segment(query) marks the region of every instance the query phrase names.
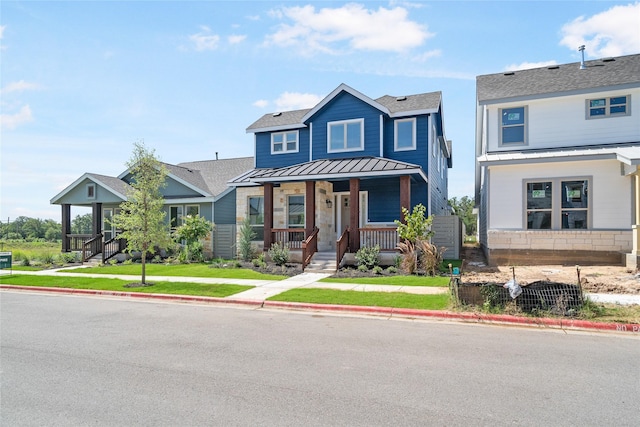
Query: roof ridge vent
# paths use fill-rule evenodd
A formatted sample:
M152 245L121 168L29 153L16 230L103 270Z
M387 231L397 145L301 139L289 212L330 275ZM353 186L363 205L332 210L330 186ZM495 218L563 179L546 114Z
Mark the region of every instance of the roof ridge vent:
M602 62L614 62L615 60L615 58L611 57L607 57L609 58L604 58L603 57Z
M281 112L276 112L272 114L273 117L277 117L281 115L283 113Z
M548 69L551 70L555 70L560 68L559 65L555 65L553 66L549 66Z
M405 101L407 98L407 96L398 96L397 98L396 96L396 101Z
M515 75L515 73L511 71L510 72L506 72L502 75L506 76L510 76Z

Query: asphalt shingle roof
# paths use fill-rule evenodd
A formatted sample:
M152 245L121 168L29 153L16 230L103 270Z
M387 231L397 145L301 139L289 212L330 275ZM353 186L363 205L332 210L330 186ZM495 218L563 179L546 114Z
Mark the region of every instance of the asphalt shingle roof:
M93 180L101 183L113 190L122 195L127 196L128 192L133 188L124 181L116 177L108 176L99 174L91 173L87 173L87 177L89 177Z
M580 69L580 62L516 71L476 76L477 98L480 104L500 101L512 98L546 96L556 93L560 94L600 88L608 88L625 85L640 86L640 54L586 61L586 69Z
M202 180L200 185L204 185L204 189L211 195L216 196L225 191L228 187L228 181L252 169L254 165L254 161L253 157L238 158L187 162L181 163L175 166L175 168L183 169L189 171L195 176L197 171L197 176Z

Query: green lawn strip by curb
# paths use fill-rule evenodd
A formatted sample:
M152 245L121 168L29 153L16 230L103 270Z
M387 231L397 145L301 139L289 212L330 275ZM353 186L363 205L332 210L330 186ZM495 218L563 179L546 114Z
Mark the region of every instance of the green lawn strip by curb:
M337 283L367 284L374 285L416 286L439 287L447 287L451 278L443 276L430 277L422 276L401 276L367 277L343 278L338 277L338 278L331 277L319 280L320 282Z
M306 303L383 307L440 310L448 308L450 298L448 294L427 295L419 295L396 292L374 292L346 291L327 289L293 289L269 298L270 301L297 302Z
M103 291L115 291L133 293L148 293L189 295L215 297L226 297L254 288L250 286L227 284L208 284L173 282L152 282L154 286L128 288L124 286L132 281L106 278L41 276L23 275L0 276L0 283L25 286L46 287L54 287L74 289L83 289Z
M180 264L174 265L146 264L146 276L171 276L194 277L217 278L249 279L258 280L284 280L286 276L266 274L243 268L212 268L205 264ZM66 272L93 274L141 275L141 264L131 264L125 265L94 267L82 268L66 270Z

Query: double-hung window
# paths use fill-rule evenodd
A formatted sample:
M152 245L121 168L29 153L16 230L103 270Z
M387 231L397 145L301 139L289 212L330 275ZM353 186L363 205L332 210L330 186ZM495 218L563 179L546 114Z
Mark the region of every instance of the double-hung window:
M500 110L500 145L527 145L527 121L526 117L527 113L527 109L524 107L505 108Z
M395 144L395 151L411 150L415 150L416 146L416 118L411 118L409 119L403 119L395 120L394 124Z
M275 154L288 153L298 152L298 131L289 131L287 132L283 132L275 133L271 134L271 154Z
M255 236L252 240L260 241L264 240L264 196L253 196L248 199L249 212L248 212L250 224Z
M170 206L170 226L172 230L182 225L183 223L184 210L182 205L178 205L174 206Z
M357 119L355 120L350 120L331 122L327 123L328 145L327 152L339 152L364 150L364 119Z
M526 182L527 229L587 229L589 224L588 179L556 179L547 181Z
M626 116L630 114L630 96L618 96L616 97L610 97L587 100L587 119L611 117L622 116Z

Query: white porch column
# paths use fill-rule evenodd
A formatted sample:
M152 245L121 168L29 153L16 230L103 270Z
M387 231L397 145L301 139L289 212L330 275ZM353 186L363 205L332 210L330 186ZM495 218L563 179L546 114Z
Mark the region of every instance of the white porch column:
M632 252L626 256L626 264L627 268L638 269L640 268L640 166L636 168L635 177L635 224L632 225L632 234L633 238L632 245Z

